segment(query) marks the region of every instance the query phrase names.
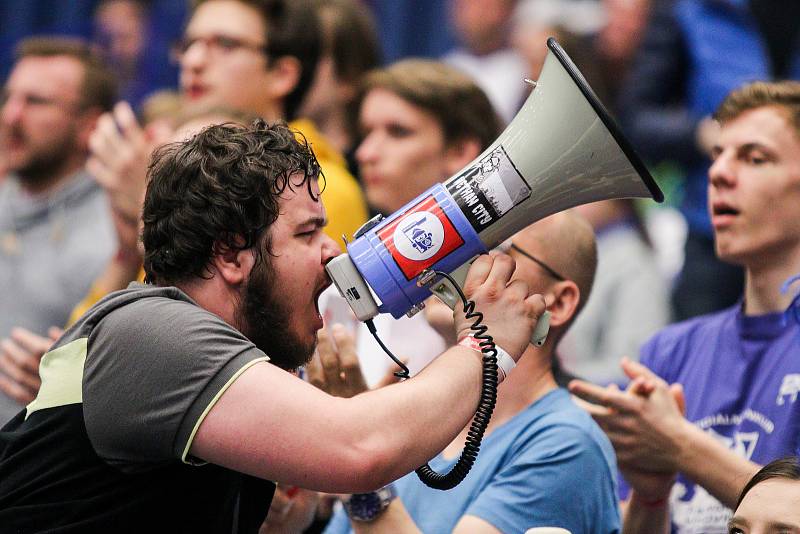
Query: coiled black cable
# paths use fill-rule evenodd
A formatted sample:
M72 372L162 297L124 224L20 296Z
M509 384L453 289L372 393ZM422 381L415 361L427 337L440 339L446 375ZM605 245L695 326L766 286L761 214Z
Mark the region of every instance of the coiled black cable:
M458 460L447 474L438 473L426 464L415 470L421 481L433 489L448 490L458 485L470 471L477 457L482 439L496 404L498 378L497 351L492 336L487 333L488 327L482 323L483 317L482 313L475 311L475 302L468 300L456 281L446 272L434 271L435 274L448 279L456 290L462 302L465 318L475 320L470 327L474 337L479 340L483 357L483 368L482 389L478 407L469 429L464 448ZM394 375L405 380L409 375L409 370L399 359L395 357L378 337L373 323L369 320L367 326L381 347L402 370Z
M463 450L457 462L447 474L438 473L426 464L417 469L416 472L421 481L433 489L448 490L459 484L466 476L476 460L484 434L496 404L498 378L497 351L492 336L487 333L488 327L482 323L483 317L482 313L475 311L475 302L467 299L462 290L453 278L447 273L435 270L436 274L449 280L461 298L466 319L475 319L470 328L473 332L473 336L480 341L481 350L483 354L483 369L482 390L478 406L469 430Z

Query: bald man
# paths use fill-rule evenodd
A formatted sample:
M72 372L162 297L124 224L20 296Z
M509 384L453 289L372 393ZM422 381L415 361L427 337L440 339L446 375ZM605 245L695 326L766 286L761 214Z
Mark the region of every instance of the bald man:
M358 533L436 532L475 533L521 532L536 526L564 527L574 534L618 532L620 526L615 485L616 469L613 449L601 430L582 410L575 406L566 390L557 386L552 370L555 348L588 297L596 269L596 250L593 230L586 220L571 211L545 218L513 236L508 253L517 261L514 279L524 279L533 290L544 295L552 316L550 333L543 347L529 346L514 370L499 386L496 407L482 444L479 456L468 477L452 491L443 492L425 487L413 473L394 483L393 489L376 492L375 502L381 503L370 521L360 521L340 510L332 520L325 534L354 531ZM438 456L431 461L431 466L439 472L449 471L463 447L468 427ZM452 329L452 312L440 313L441 308L428 316L449 317L449 325L434 325Z

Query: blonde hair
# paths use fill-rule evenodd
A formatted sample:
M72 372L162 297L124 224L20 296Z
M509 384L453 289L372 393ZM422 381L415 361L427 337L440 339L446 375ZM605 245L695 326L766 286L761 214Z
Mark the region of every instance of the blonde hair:
M786 113L786 118L800 137L800 82L792 81L766 82L758 81L743 86L730 93L718 108L714 116L721 124L734 120L746 111L759 108L772 106L780 108Z
M501 131L501 123L487 96L469 77L457 69L436 61L417 59L407 59L393 64L388 67L371 71L364 78L357 102L360 103L370 90L381 88L390 91L409 103L422 109L432 115L442 128L447 145L466 139L474 138L479 140L482 149L486 148L494 141Z

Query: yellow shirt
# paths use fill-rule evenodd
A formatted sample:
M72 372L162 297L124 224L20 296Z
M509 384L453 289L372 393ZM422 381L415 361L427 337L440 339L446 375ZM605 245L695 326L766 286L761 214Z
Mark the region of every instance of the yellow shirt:
M344 248L342 233L350 240L357 229L366 221L368 214L366 203L359 184L347 169L346 162L343 156L327 141L310 120L304 119L300 119L290 122L290 127L299 131L304 135L315 154L325 178L325 188L321 197L324 204L329 222L324 232Z
M105 290L100 287L101 285L98 280L96 280L83 300L74 307L70 314L66 327L73 325L82 315L107 294ZM143 282L145 274L143 267L139 271L136 281Z

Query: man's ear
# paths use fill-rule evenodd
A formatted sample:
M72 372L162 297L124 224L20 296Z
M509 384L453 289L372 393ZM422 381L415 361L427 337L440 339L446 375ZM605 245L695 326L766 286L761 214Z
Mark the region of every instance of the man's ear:
M247 280L255 262L254 254L252 249L238 249L229 247L217 242L213 248L212 258L211 262L213 269L228 285L235 286L239 286Z
M553 296L553 302L548 308L551 314L550 322L552 327L560 326L569 322L574 315L578 307L580 300L580 290L573 280L557 281L548 292Z
M273 59L269 67L270 79L268 90L272 98L276 100L283 100L293 91L299 82L302 70L302 66L298 58L290 56L283 56Z
M481 144L476 138L465 138L452 142L445 150L445 170L448 176L452 175L460 170L479 155L481 151Z

